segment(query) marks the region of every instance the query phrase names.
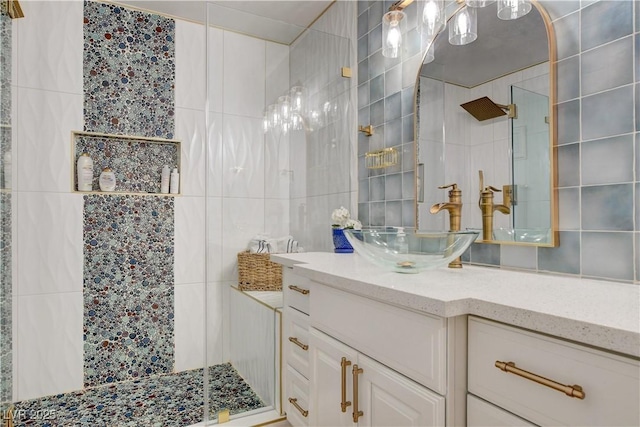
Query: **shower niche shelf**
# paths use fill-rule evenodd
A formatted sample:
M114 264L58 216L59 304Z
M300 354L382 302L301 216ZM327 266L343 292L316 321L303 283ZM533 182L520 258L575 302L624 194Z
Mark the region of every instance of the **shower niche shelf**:
M168 165L171 170L176 167L182 176L181 159L181 141L168 139L78 131L72 131L71 153L72 157L71 168L72 173L71 182L73 192L84 194L145 195L156 196L176 196L182 193L182 181L179 185L180 193L160 193L161 172L164 165ZM93 160L93 168L92 191L77 191L77 159L83 152L87 152ZM102 170L107 167L111 168L116 175L116 187L114 191L104 192L99 190L99 178Z

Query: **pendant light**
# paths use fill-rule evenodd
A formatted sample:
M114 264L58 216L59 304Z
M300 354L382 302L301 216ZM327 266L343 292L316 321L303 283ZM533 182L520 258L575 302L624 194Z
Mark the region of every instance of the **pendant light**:
M419 5L418 18L419 16L418 28L423 37L429 39L436 35L444 28L446 24L444 8L444 0L422 0Z
M399 10L393 10L383 14L382 27L383 47L382 52L383 56L390 58L397 58L400 53L402 45L402 40L406 25L405 13Z
M531 11L532 6L529 0L499 0L497 8L497 15L499 19L506 20L512 20L517 19L525 15Z
M457 12L451 20L449 27L449 42L453 45L465 45L477 40L477 12L476 8L470 7L465 7Z

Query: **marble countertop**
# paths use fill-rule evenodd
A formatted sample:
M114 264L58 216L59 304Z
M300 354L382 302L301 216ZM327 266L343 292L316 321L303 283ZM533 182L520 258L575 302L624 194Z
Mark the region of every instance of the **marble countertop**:
M416 274L403 274L386 271L368 262L356 254L339 254L320 252L293 254L272 254L271 260L293 268L297 274L333 287L388 303L444 317L451 317L468 314L482 317L629 355L640 357L640 285L630 284L465 265L462 269L441 268Z

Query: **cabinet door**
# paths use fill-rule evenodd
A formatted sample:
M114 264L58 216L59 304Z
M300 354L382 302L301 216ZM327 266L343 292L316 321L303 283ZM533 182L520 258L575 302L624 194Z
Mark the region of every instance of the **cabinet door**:
M363 370L358 379L358 409L363 412L358 421L358 426L392 426L396 427L409 426L421 427L432 426L442 426L445 422L445 399L421 385L401 375L387 367L359 353L357 366Z
M333 427L348 426L353 426L352 415L353 405L346 407L344 413L341 408L342 398L343 379L346 387L345 392L346 401L352 401L352 368L357 356L356 351L334 339L311 327L309 336L310 366L310 381L309 426L329 426ZM343 357L350 363L343 371L341 362Z
M469 394L467 400L467 427L484 427L488 426L497 427L535 427L535 425L500 408Z

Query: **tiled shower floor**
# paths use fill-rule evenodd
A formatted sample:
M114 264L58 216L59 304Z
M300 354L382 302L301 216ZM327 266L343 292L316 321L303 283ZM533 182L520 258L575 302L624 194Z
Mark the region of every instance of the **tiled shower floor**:
M192 425L203 420L204 404L202 393L203 387L203 370L199 369L172 374L156 376L104 386L90 388L80 391L19 402L15 404L14 414L15 426L63 427L180 427ZM257 409L266 406L231 365L227 363L210 367L209 382L210 412L213 419L220 409L229 409L231 414Z

